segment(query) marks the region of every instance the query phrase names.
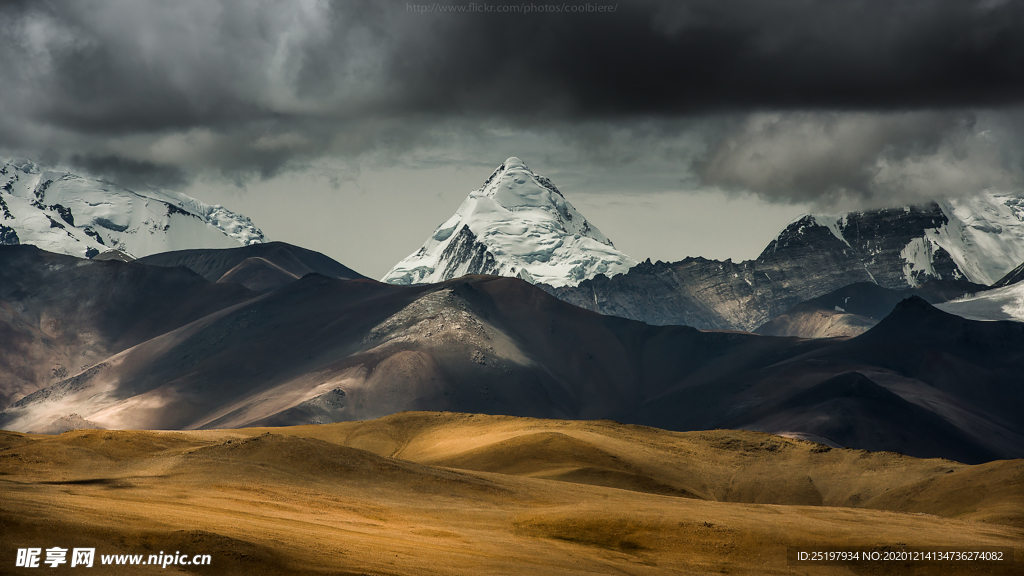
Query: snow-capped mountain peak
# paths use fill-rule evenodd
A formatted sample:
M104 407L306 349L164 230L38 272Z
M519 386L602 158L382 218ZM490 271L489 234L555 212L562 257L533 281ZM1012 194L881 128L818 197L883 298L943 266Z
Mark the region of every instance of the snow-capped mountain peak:
M437 282L470 274L487 274L518 277L534 283L544 283L554 286L575 285L598 274L610 276L625 272L636 263L632 258L616 250L612 242L573 207L550 180L534 173L519 158L510 157L491 174L480 188L471 192L453 216L440 225L420 249L400 262L383 279L384 283L411 284Z
M90 258L109 250L118 250L134 257L140 257L164 251L197 248L226 248L263 242L266 237L248 218L218 205L209 205L183 194L159 189L130 190L105 181L61 171L49 170L28 159L13 159L0 165L0 244L32 244L51 252Z
M935 200L926 204L832 215L804 215L796 219L779 234L762 255L762 259L783 250L801 246L813 237L816 250L836 250L855 256L874 282L890 288L915 287L929 279L967 280L978 284L991 285L1024 261L1024 199L1018 195L983 191L971 196Z

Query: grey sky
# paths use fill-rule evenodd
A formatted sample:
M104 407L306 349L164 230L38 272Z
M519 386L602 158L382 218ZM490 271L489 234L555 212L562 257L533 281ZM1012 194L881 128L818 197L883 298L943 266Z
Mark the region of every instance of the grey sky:
M690 256L735 260L754 258L794 216L807 211L809 206L771 203L752 196L685 190L672 180L676 174L641 172L644 164L605 169L561 170L542 155L536 161L510 147L482 147L481 153L501 158L489 166L438 160L411 166L390 163L384 167L368 161L357 170L347 169L350 178L335 179L331 170L310 169L298 174L291 172L249 182L244 190L221 182L200 180L182 191L209 202L241 208L269 237L316 249L371 277L380 278L397 262L418 248L439 225L449 218L472 189L478 188L495 167L508 156L518 153L535 172L551 177L574 206L615 242L617 248L638 259L674 261ZM667 192L658 192L657 184L665 184Z
M914 202L935 195L1024 189L1024 4L1004 1L762 0L637 1L619 3L616 13L588 14L417 13L407 1L318 1L182 0L171 2L94 0L75 2L8 2L0 6L0 153L30 156L134 185L152 183L184 191L248 214L272 236L323 251L374 277L418 245L503 158L514 154L556 182L577 206L634 258L677 259L687 255L742 258L754 256L777 228L804 209L833 210ZM698 225L728 215L739 231ZM681 207L705 210L709 216L691 221ZM345 222L332 230L325 211Z

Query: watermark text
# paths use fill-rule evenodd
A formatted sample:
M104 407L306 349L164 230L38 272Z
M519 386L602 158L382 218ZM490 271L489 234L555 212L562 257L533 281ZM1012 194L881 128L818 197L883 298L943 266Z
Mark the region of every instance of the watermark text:
M61 566L92 568L97 557L95 548L63 548L56 546L51 548L21 548L16 551L15 567L26 568L37 568L48 565L51 569ZM164 569L170 566L185 566L212 565L212 559L210 555L199 554L191 555L177 551L173 554L161 552L157 554L115 554L99 556L99 565L159 566Z
M418 4L410 3L406 4L406 11L421 14L435 13L442 14L586 14L595 14L616 13L618 8L619 4L586 3L562 3L540 4L535 3L501 4L482 2L470 2L465 4L432 3L426 4Z

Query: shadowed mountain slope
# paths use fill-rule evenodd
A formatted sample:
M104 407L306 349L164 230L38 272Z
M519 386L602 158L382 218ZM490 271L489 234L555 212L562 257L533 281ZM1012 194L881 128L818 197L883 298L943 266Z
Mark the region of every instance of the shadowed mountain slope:
M947 457L973 462L1024 456L1024 387L1020 375L1024 360L1024 325L1013 322L974 322L939 311L920 298L913 297L902 302L876 326L856 338L835 341L802 354L795 354L770 366L718 375L712 378L687 378L666 392L638 406L623 420L672 429L747 428L782 433L800 433L841 443L828 435L838 433L856 447L877 450L894 450L921 457ZM816 398L800 394L832 378L857 372L879 387L953 425L949 427L869 385L851 390L833 383L818 389ZM943 443L925 438L912 423L927 420L932 430L942 430ZM771 414L778 420L764 419Z
M828 379L792 396L783 402L746 416L749 421L743 427L782 431L797 430L827 439L842 446L864 447L876 451L905 451L907 446L913 446L917 454L942 454L954 460L971 462L994 460L999 457L980 442L964 434L953 424L925 408L907 401L858 372L846 372Z
M740 334L702 333L689 327L657 327L600 315L570 306L519 280L493 277L469 277L436 285L404 287L310 276L242 306L224 310L136 347L11 408L2 416L4 425L32 430L70 411L108 428L183 428L240 426L256 423L280 425L374 417L413 407L554 417L584 418L614 414L699 369L727 370L770 361L816 345Z
M33 246L0 246L0 339L4 349L0 359L0 406L70 376L114 354L222 309L255 297L255 293L236 285L214 285L188 270L161 268L117 261L93 261L46 252Z
M608 418L678 430L748 428L815 438L835 444L978 462L1021 455L1024 444L1018 371L1024 360L1024 328L1020 324L971 322L937 311L922 300L908 300L875 328L849 341L774 338L741 333L703 332L684 326L653 326L572 307L519 279L471 276L439 284L405 287L308 275L271 293L228 307L211 305L212 313L149 339L23 399L0 413L0 426L20 430L59 431L61 426L78 427L184 429L322 423L371 418L406 410L438 410L562 418ZM150 273L175 273L204 282L186 271L133 265ZM853 387L835 384L855 379Z
M1024 421L1024 378L1020 372L1024 362L1024 324L1006 321L988 322L971 321L939 310L917 296L902 302L874 328L861 336L839 344L834 348L817 356L837 359L842 358L886 368L904 376L911 376L926 383L935 390L958 397L982 409L1005 418L1006 422L1019 427Z
M986 288L963 280L932 280L918 287L897 290L880 286L870 282L858 282L796 305L757 328L754 332L765 335L816 338L859 335L867 330L892 311L895 305L906 298L916 295L931 303L944 302L961 296L966 293Z
M270 242L229 249L197 249L166 252L145 257L138 261L150 265L168 267L180 266L188 268L211 282L233 282L241 284L254 291L265 293L290 283L310 273L316 273L333 278L354 280L367 278L323 254L281 242Z

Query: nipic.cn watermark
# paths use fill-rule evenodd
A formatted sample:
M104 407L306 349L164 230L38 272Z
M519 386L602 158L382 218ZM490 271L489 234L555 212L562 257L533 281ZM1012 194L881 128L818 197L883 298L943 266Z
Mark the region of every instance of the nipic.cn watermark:
M18 548L14 567L21 568L55 568L66 565L73 568L92 568L97 559L95 548L62 548L57 546L50 548ZM98 557L98 565L157 566L164 568L172 566L212 565L211 555L197 554L193 555L178 553L166 554L162 551L158 554L105 554Z

